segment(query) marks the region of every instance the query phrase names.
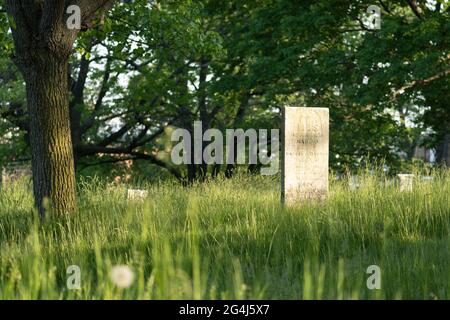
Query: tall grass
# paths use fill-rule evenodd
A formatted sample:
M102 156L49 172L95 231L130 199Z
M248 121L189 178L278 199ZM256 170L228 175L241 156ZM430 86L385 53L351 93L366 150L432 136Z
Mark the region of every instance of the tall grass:
M125 199L125 186L114 187L94 179L82 182L79 187L79 212L73 216L39 222L33 210L29 186L21 184L2 190L0 194L0 299L337 299L450 299L450 172L435 172L433 182L417 181L413 191L403 193L382 174L360 176L361 188L354 190L348 188L348 178L332 183L328 200L321 203L311 203L295 208L282 208L279 202L279 184L276 179L259 177L242 177L205 183L188 188L169 183L144 186L150 192L146 202L130 202ZM115 265L129 265L137 276L129 289L118 289L110 279L110 270ZM81 290L67 290L67 267L77 264L81 270ZM367 269L372 264L381 268L381 290L371 290L366 285Z

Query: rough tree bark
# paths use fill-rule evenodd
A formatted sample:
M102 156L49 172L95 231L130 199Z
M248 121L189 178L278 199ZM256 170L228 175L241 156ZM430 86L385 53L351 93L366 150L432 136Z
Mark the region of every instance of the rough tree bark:
M51 54L43 54L38 61L33 61L32 66L24 75L26 83L28 108L30 123L30 142L32 157L33 180L34 192L37 207L42 217L44 213L43 199L50 200L51 210L58 214L71 213L76 207L75 190L75 180L73 154L69 116L67 80L67 60L56 57Z
M96 17L111 8L113 0L6 0L6 10L12 19L11 28L15 46L15 54L13 58L24 78L26 85L30 132L30 142L32 154L32 162L35 203L40 215L44 217L46 209L45 200L48 199L52 214L58 215L66 214L75 211L76 205L74 162L71 135L68 92L68 62L72 51L73 45L79 30L67 28L67 19L66 10L69 5L78 5L82 13L82 24L85 28L91 26Z

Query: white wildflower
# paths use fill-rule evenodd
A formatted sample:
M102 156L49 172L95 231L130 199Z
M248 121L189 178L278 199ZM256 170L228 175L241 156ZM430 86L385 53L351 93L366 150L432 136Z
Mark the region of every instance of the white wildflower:
M117 287L122 288L129 288L132 284L134 280L134 274L130 267L129 267L125 265L120 265L118 266L114 266L111 270L111 279L112 281Z

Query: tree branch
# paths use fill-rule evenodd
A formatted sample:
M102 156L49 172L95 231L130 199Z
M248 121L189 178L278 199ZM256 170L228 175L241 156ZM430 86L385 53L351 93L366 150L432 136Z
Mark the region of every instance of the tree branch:
M82 12L82 24L84 28L91 28L95 26L94 21L98 19L102 23L104 19L104 15L115 5L116 0L78 0L73 3L79 6Z
M182 181L183 177L181 173L167 163L159 159L154 155L149 153L137 152L129 152L122 148L113 148L94 146L83 146L84 152L93 155L98 154L121 155L125 155L129 156L120 160L121 161L129 160L131 159L136 160L140 159L149 161L153 164L160 166L168 171L176 178L180 181Z
M98 146L106 147L119 139L127 133L127 132L134 126L126 122L126 124L122 126L119 130L107 137L98 143Z
M103 105L103 101L109 89L109 84L111 73L111 59L109 55L108 58L103 75L102 83L100 89L92 114L86 119L82 126L81 130L82 134L84 133L92 127L95 121L95 118L98 114Z
M409 6L415 15L420 19L422 19L422 18L421 14L420 9L417 4L415 0L409 0L407 1Z
M424 86L429 84L429 83L444 77L448 75L450 75L450 69L441 72L437 74L427 78L426 79L416 80L400 88L393 93L393 98L395 99L398 95L403 93L406 90L413 88L417 86Z
M386 4L381 0L378 1L385 11L389 14L391 14L391 11L387 5L388 4Z

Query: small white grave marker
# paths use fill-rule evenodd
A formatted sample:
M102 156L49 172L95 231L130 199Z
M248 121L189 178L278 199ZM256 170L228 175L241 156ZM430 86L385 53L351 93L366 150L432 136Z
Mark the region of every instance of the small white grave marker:
M398 174L397 176L399 179L399 188L401 192L409 192L413 191L413 186L415 174Z
M148 192L147 190L129 189L127 191L127 199L130 200L146 200L144 199L148 196Z
M27 179L31 180L32 178L32 173L30 168L18 166L16 167L13 166L8 168L4 168L1 170L0 179L0 188L3 187L14 184L14 183L23 179Z

